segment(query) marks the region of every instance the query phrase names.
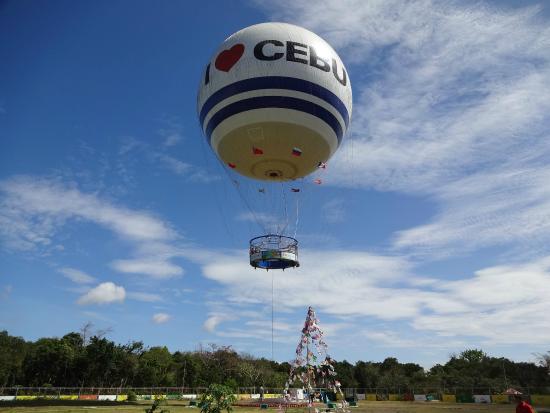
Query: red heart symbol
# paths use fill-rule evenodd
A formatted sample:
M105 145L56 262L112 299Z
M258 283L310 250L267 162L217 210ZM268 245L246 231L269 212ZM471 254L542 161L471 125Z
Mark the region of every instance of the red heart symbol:
M245 48L243 44L237 44L228 50L222 51L217 57L215 62L215 66L218 70L222 71L227 72L237 63L242 56L244 52Z

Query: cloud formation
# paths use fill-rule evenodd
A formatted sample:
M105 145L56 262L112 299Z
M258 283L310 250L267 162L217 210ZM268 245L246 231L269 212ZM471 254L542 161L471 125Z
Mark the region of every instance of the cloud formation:
M279 313L305 308L313 302L318 312L349 320L359 318L381 323L404 323L407 331L393 332L385 326L364 334L368 339L380 343L394 341L395 347L407 347L413 345L417 335L429 333L434 347L447 347L453 343L460 345L470 342L494 345L510 345L525 342L541 345L550 340L550 321L541 315L550 312L550 258L514 265L503 265L484 268L461 280L449 281L415 275L413 265L400 257L382 256L356 251L302 251L303 265L298 269L277 273L275 279L276 303ZM233 312L246 320L242 309L257 306L269 306L271 302L271 278L258 277L258 272L249 267L244 254L205 254L199 257L204 275L224 285L224 301L228 307L224 312L212 312L204 324L206 330L225 337L256 338L269 336L249 332L233 327L217 329ZM339 323L334 326L349 335L349 327ZM401 340L394 340L396 333ZM531 320L527 324L520 320Z
M167 322L171 319L171 315L164 313L157 313L153 315L152 319L154 323L158 324L162 324Z
M126 296L126 292L123 286L118 286L111 282L104 282L93 288L83 295L78 299L77 303L81 305L90 305L97 304L101 305L119 302L123 302Z
M73 282L79 284L90 284L95 282L96 280L95 278L80 270L68 267L66 267L59 270L65 277L69 279Z
M159 134L164 139L162 147L158 148L140 140L130 137L125 137L121 140L121 144L118 151L120 158L120 169L124 171L128 174L127 168L131 166L135 168L135 156L143 157L143 160L162 169L167 170L184 179L188 182L205 184L219 180L219 176L192 163L181 160L174 156L170 152L171 148L178 144L183 138L180 132L174 132L170 127L167 129L160 129Z
M322 207L322 213L325 221L331 224L342 223L345 219L345 211L344 206L345 204L343 200L339 199L334 199L325 203Z
M5 285L0 288L0 300L7 300L10 296L13 290L13 289L12 285Z
M157 302L162 301L162 297L158 294L142 292L127 292L127 298L134 300L145 302Z
M455 2L380 0L369 1L351 0L335 3L326 0L315 4L323 13L312 13L309 1L288 1L277 2L277 7L262 3L274 19L293 22L313 30L328 40L348 64L355 97L351 139L344 144L327 170L327 184L364 187L419 195L433 200L439 207L439 213L429 223L398 233L394 242L397 248L424 254L444 255L486 246L519 243L527 249L539 249L550 240L550 192L548 188L550 148L550 26L538 14L538 6L510 9L501 4Z
M113 269L122 273L141 274L146 274L155 278L169 278L183 274L183 270L180 266L176 265L165 259L156 257L152 257L150 258L144 258L117 260L113 261L111 265Z
M211 332L215 332L217 328L222 322L234 319L234 316L231 315L226 313L210 313L208 317L205 321L203 325L203 327L206 331Z
M112 267L119 272L143 274L158 278L168 277L183 274L183 269L170 261L176 254L174 245L178 242L179 236L168 223L146 211L135 210L117 205L93 193L82 192L77 186L64 183L58 180L27 176L20 176L0 182L0 235L6 247L10 249L30 251L59 247L56 241L58 231L69 223L84 220L109 230L135 248L135 257L127 259L113 260ZM84 273L78 273L73 269L66 269L61 273L77 282L92 282Z

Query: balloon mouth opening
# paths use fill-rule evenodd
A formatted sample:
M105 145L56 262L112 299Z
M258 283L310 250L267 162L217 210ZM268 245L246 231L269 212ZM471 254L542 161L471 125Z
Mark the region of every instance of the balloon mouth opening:
M277 179L283 177L283 175L282 171L278 170L269 170L265 172L265 175L269 178L273 179Z

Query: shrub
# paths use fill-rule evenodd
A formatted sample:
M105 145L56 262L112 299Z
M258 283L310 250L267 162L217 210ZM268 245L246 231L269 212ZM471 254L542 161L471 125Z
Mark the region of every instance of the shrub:
M227 413L231 413L232 409L232 403L236 401L236 397L233 393L233 391L230 387L218 384L211 384L208 388L205 393L202 394L199 400L199 405L201 409L201 413L220 413L225 410Z

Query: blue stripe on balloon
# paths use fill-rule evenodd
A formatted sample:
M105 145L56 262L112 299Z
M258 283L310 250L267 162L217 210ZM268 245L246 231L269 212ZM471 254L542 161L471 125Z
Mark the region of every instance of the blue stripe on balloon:
M204 120L209 112L214 106L227 98L239 93L256 90L267 89L278 89L291 90L306 93L317 97L325 101L334 107L341 115L344 120L346 127L349 125L349 116L348 111L345 105L339 97L327 89L317 84L301 79L291 77L273 76L267 77L259 77L251 78L239 81L226 86L211 95L204 104L200 112L200 124L204 127Z
M214 129L222 122L231 116L251 110L265 108L279 108L296 110L310 114L326 122L333 130L340 144L343 134L342 126L336 117L331 112L320 106L309 101L297 98L284 96L260 96L246 99L227 105L214 114L209 121L205 131L210 144L211 135Z

